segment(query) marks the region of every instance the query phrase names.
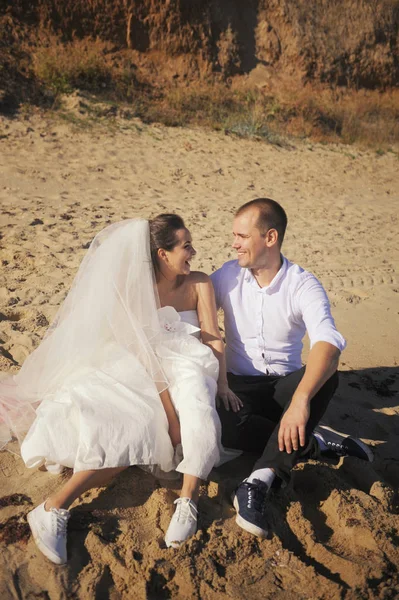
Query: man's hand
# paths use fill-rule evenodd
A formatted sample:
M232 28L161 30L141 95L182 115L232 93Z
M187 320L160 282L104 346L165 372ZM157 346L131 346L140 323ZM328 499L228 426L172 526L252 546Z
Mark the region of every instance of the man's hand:
M281 420L278 437L279 450L282 451L286 450L289 455L294 449L294 451L298 450L299 446L305 446L306 438L305 428L310 415L309 402L302 400L298 401L294 398L293 398L290 405Z
M237 412L242 408L243 404L242 402L229 387L227 383L218 383L217 400L217 406L220 400L222 401L226 411L230 411L230 406L233 412Z
M170 423L169 424L169 434L172 444L174 448L179 444L181 443L181 437L180 424L178 420L177 419Z

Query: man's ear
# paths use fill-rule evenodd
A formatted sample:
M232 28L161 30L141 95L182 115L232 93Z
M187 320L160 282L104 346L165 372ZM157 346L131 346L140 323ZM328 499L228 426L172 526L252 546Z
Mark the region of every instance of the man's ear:
M267 231L267 232L265 236L265 243L267 247L271 247L277 244L278 242L278 233L276 229L272 228Z

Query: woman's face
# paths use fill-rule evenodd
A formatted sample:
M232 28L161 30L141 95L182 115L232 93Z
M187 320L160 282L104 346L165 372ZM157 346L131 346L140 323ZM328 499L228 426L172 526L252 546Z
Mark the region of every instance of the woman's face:
M196 252L192 245L192 240L190 232L185 227L176 231L176 240L177 242L172 251L165 251L164 263L175 275L188 275L190 272L190 263Z

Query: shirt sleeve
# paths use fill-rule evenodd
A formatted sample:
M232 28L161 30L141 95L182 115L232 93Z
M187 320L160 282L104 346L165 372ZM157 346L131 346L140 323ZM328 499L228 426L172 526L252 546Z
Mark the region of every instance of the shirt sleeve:
M331 314L330 304L326 293L320 282L311 274L307 273L299 287L296 291L296 308L304 322L309 336L311 349L318 341L328 342L337 348L342 352L346 346L346 341L336 328L334 320Z
M210 275L211 280L214 288L216 304L217 309L220 309L222 305L221 285L222 273L222 268L220 268L214 272Z

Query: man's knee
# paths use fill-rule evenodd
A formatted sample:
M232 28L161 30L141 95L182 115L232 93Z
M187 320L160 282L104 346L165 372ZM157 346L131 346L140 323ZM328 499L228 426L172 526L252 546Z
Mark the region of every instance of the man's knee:
M338 386L339 382L339 375L338 371L335 371L332 376L328 379L322 387L320 391L322 391L326 393L331 398L335 392Z

